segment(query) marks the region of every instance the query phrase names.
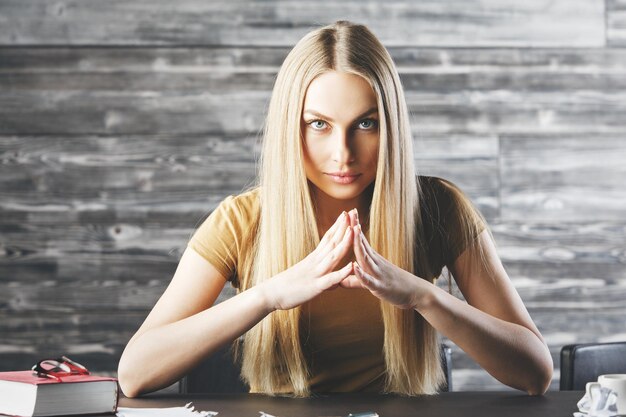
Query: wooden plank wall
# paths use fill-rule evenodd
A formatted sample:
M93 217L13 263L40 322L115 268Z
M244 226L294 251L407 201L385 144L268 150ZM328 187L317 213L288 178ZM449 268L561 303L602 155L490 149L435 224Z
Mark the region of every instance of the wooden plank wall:
M275 74L291 46L311 28L342 18L368 24L388 47L400 71L412 117L420 173L449 177L465 190L488 218L507 270L551 348L556 368L552 389L558 387L558 353L563 343L626 340L626 187L626 3L621 0L450 0L343 2L325 1L242 1L222 2L142 0L78 1L0 0L0 370L27 369L39 358L65 353L103 373L114 373L121 351L168 283L193 228L226 196L239 191L254 179L259 135ZM457 390L506 390L454 346L454 385Z

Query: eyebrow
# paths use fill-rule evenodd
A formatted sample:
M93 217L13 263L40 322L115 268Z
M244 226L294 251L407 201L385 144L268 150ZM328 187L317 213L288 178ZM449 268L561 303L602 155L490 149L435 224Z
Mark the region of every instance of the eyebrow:
M333 122L335 121L331 118L311 109L306 109L303 113L308 113L316 116L324 118ZM378 111L378 107L376 106L369 109L363 113L356 117L355 121L356 120L369 115L373 113Z

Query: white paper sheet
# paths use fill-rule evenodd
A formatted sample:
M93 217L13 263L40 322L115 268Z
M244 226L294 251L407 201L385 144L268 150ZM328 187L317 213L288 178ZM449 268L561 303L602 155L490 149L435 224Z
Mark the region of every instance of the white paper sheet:
M160 408L134 408L118 407L116 415L119 417L212 417L217 415L219 413L212 411L200 411L195 409L191 402L182 407Z

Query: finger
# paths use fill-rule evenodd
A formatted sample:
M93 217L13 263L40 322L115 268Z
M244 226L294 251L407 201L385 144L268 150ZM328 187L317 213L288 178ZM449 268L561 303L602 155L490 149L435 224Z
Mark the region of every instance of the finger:
M371 274L378 275L379 269L377 265L368 251L366 250L365 245L361 240L359 243L360 251L362 252L362 256L363 262L360 263L360 265L363 265L364 270Z
M337 262L343 258L349 250L352 239L352 229L346 226L344 235L341 241L331 250L324 257L319 264L322 271L327 271L331 270L336 266ZM330 244L326 246L331 246Z
M371 275L366 272L360 267L358 263L355 263L353 267L354 271L355 271L355 275L360 281L364 287L372 291L376 290L378 287L378 281L374 279Z
M333 225L327 230L322 239L320 242L320 245L325 244L334 234L337 229L341 223L343 219L343 211L342 214L338 217Z
M319 250L320 259L325 257L334 249L340 245L344 237L345 237L346 229L349 229L348 225L349 221L348 214L346 213L343 218L342 222L337 225L337 229L333 232L332 236L328 241L323 244L320 241Z
M343 211L336 223L336 228L331 232L333 233L328 233L328 237L325 236L316 249L318 255L318 259L322 259L340 243L348 223L349 223L348 214Z
M331 272L325 275L318 280L317 281L321 286L323 290L328 289L338 284L347 277L353 272L353 265L351 261L340 270Z
M373 272L379 272L377 261L376 263L377 254L369 244L369 243L362 232L360 225L358 225L359 231L358 236L359 234L360 245L364 253L364 257L372 268Z
M366 264L365 255L365 250L361 241L360 233L362 233L357 225L353 229L353 247L356 259L359 264L364 265Z
M355 234L354 243L354 250L357 262L364 268L364 270L373 275L378 276L380 273L380 269L371 254L366 249L366 245L364 241L364 236L361 231L360 226L356 226L354 234Z
M357 211L356 208L349 212L350 220L350 227L353 227L357 225L357 219L356 221L357 213L356 215Z
M342 280L339 285L344 288L353 289L367 289L355 275L349 275L349 276Z

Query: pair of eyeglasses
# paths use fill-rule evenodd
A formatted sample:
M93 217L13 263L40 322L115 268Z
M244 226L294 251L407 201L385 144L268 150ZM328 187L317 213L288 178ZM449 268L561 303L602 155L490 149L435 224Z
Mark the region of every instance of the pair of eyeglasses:
M86 367L64 356L56 359L49 359L41 360L31 368L34 375L44 378L51 378L56 380L62 382L61 378L73 375L89 375L90 373Z

